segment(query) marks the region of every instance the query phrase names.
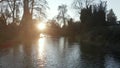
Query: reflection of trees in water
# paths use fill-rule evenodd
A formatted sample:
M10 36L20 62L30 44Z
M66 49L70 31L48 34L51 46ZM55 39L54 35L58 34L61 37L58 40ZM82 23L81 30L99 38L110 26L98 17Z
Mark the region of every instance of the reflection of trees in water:
M37 68L37 67L43 68L44 67L44 63L46 62L44 60L45 60L45 56L39 52L41 52L41 42L40 42L41 40L43 40L43 38L39 39L28 40L28 39L25 39L22 41L22 48L23 48L23 52L24 54L23 54L24 58L22 59L23 60L23 65L24 67L23 68ZM24 40L25 40L25 41ZM40 41L39 40L40 40ZM42 41L43 42L43 41ZM42 56L41 55L42 55ZM43 56L43 57L42 57Z
M25 41L20 45L14 46L10 48L7 49L6 54L2 57L4 58L2 61L1 56L0 57L0 64L4 66L6 65L3 65L3 60L5 63L10 65L9 68L46 68L44 67L49 68L108 68L112 65L113 66L109 68L119 68L119 61L113 57L112 58L108 56L106 61L106 53L105 55L102 51L98 50L91 51L87 51L81 50L79 45L77 44L73 44L69 43L67 39L63 38L40 38L39 41L37 40L29 42L25 42ZM113 67L114 65L118 67ZM46 49L41 49L41 48L45 48ZM2 52L0 52L0 55L1 55ZM5 68L7 67L2 67ZM45 41L45 45L44 43ZM13 64L14 62L14 66ZM43 45L45 46L42 46ZM42 55L43 54L45 55Z
M0 52L0 56L1 54L0 58L1 62L0 60L0 66L1 64L3 68L8 68L6 67L13 68L33 68L33 65L31 57L32 57L31 54L31 44L29 43L25 43L27 44L21 44L9 47L10 48L5 48L1 51L3 52Z
M32 51L32 46L30 42L25 42L22 44L23 48L23 53L24 51L23 57L24 55L23 61L24 65L23 66L27 68L32 68L33 67L32 58L32 53L31 55Z
M104 54L100 53L94 54L87 53L87 54L82 52L81 57L81 62L80 60L81 65L79 65L83 68L105 68L104 64L105 62L104 58Z
M62 51L66 48L68 47L68 39L63 37L62 36L59 40L59 45L62 50Z
M80 48L81 52L81 62L80 60L81 66L83 68L105 68L104 63L105 65L105 54L102 49L98 46L98 47L93 45L81 44Z

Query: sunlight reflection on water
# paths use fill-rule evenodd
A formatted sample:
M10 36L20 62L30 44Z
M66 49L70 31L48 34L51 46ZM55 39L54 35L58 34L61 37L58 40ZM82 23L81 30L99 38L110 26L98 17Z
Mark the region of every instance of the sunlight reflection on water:
M40 66L46 66L44 65L45 63L45 38L40 38L38 41L38 58L40 62Z
M44 46L45 40L45 38L40 38L38 41L38 47L39 57L42 57L44 54L44 48L45 44Z

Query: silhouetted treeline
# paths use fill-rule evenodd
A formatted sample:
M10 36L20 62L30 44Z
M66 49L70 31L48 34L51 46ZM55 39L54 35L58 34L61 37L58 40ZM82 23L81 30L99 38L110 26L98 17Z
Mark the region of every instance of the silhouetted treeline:
M56 19L50 20L47 23L47 27L45 30L41 31L37 30L36 27L37 23L33 19L34 14L33 10L37 10L41 12L42 13L34 16L40 17L42 15L40 14L45 15L44 11L38 9L41 9L46 10L42 8L44 7L37 6L37 8L33 5L34 1L34 0L31 1L31 2L28 0L23 0L24 7L23 8L23 15L21 20L19 22L19 14L21 13L15 14L15 9L17 13L17 8L15 8L17 1L15 0L13 4L14 4L14 9L12 15L8 13L11 11L7 10L7 12L2 12L1 10L0 19L0 32L1 40L6 39L10 39L14 37L18 37L20 39L28 39L26 40L32 39L35 37L39 37L40 32L41 33L45 33L52 36L59 37L63 36L66 37L71 37L78 40L82 43L93 44L98 45L96 46L94 47L98 47L97 46L101 47L101 46L107 48L107 47L112 48L112 45L111 47L107 45L108 46L104 46L104 45L112 43L119 44L120 40L120 26L118 22L117 23L117 18L114 13L112 9L111 10L107 12L106 6L107 6L106 2L101 2L98 4L96 4L92 5L88 3L85 7L80 9L80 14L79 12L80 17L80 20L78 21L74 21L74 18L69 18L66 12L70 10L67 10L67 5L60 5L58 9L59 9L59 13ZM8 18L12 18L13 21L10 23L6 22L10 19ZM47 2L43 2L45 3L42 5L46 6ZM29 4L32 4L30 7ZM11 2L10 5L12 5ZM5 8L8 9L8 7ZM5 9L0 9L3 10ZM17 16L12 16L15 15ZM19 6L21 6L20 4ZM21 1L20 2L21 4ZM37 9L34 9L35 8Z
M18 25L16 23L6 24L6 23L3 17L1 15L0 20L0 42L4 42L8 40L10 40L18 36Z
M58 23L57 24L56 20L49 20L47 23L47 27L45 31L43 32L53 36L61 36L62 35L62 31L61 33L62 29Z
M81 27L80 31L81 29L81 34L83 34L82 38L84 35L85 37L88 36L87 39L87 41L89 37L90 40L95 40L93 41L98 40L100 41L101 40L97 37L101 36L102 40L106 40L105 41L110 39L111 36L108 35L113 33L112 27L111 28L110 30L110 26L113 26L113 27L117 26L116 19L116 17L111 16L106 18L106 12L107 14L106 9L106 2L101 2L100 4L96 5L91 5L90 7L84 8L81 10L81 18L80 16L81 22L81 23L80 27L81 25L80 29ZM112 12L110 9L110 14Z
M100 2L100 3L95 5L91 5L87 7L81 9L80 16L80 21L75 22L73 18L69 19L68 18L67 25L63 25L62 27L58 26L58 24L52 24L50 25L54 25L47 30L50 32L52 32L51 35L56 35L68 37L73 37L80 41L81 44L86 44L89 49L88 44L92 45L89 47L94 49L99 48L103 50L105 49L108 50L106 49L110 50L108 49L117 50L119 51L119 48L120 46L118 46L120 41L120 29L119 31L120 26L118 22L117 24L117 18L114 13L113 10L110 10L108 13L106 7L107 6L106 2ZM114 44L114 46L112 45L110 44ZM52 27L55 26L57 27Z
M34 16L34 19L44 19L42 18L46 17L46 9L48 8L48 4L46 0L41 0L43 1L39 0L9 0L11 1L7 0L4 0L0 1L0 22L1 26L0 24L1 31L0 36L4 38L1 38L0 40L6 39L7 41L9 37L10 40L11 38L16 36L20 38L21 39L31 39L35 37L38 32L36 29L36 23L34 23L33 18Z

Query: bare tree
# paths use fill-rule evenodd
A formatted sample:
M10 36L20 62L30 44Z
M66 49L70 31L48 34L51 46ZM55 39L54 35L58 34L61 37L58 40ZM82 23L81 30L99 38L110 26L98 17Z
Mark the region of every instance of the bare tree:
M48 4L46 0L1 0L0 3L1 6L0 7L1 9L2 7L3 12L2 13L6 12L5 11L5 8L8 9L9 13L10 11L12 22L16 22L17 19L19 19L19 20L24 18L21 18L25 16L23 15L28 14L25 12L27 12L31 15L32 19L33 17L36 18L46 17L46 13L45 15L46 11L46 10L48 7L49 9ZM21 14L22 13L24 14Z
M107 21L112 23L115 24L117 19L116 15L115 14L111 8L109 12L107 15Z
M59 12L57 16L57 20L62 22L59 23L61 24L59 25L66 25L67 23L66 24L67 20L67 17L68 19L69 15L67 15L67 5L63 4L59 6L58 5L58 10Z
M3 18L5 23L9 20L10 17L11 19L11 12L8 10L10 10L9 7L8 3L7 5L5 1L1 1L0 4L0 10L1 10L0 14Z
M16 0L7 0L7 2L9 6L9 7L11 10L12 15L13 23L15 22L15 13L16 7L15 9L16 5Z
M34 28L33 18L40 18L45 16L45 12L48 6L47 5L47 1L45 0L23 0L23 15L20 25L20 31L23 31L19 33L22 33L24 35L28 35L32 34L31 35L35 33L33 32L35 27Z
M96 0L74 0L72 4L73 8L77 9L80 13L80 10L83 8L87 8L92 4L94 4L92 3Z
M48 4L46 0L30 0L29 3L30 7L29 5L30 9L30 11L33 17L36 18L42 18L42 17L46 18L46 9L50 8L48 6Z
M20 9L19 6L22 6L20 5L21 4L21 0L4 0L0 2L1 5L1 7L0 7L2 9L3 12L2 12L3 16L5 16L6 17L5 15L6 15L5 13L6 13L6 10L7 10L7 12L9 12L9 15L11 15L8 17L7 18L11 18L11 22L14 22L15 23L16 22L16 19L18 14L18 11L20 11ZM8 13L7 14L8 14ZM11 17L10 17L11 16ZM6 20L7 20L7 19Z

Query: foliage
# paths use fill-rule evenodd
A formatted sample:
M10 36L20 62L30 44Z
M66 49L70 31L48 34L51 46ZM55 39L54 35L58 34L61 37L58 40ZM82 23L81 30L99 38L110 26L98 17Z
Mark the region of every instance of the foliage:
M106 2L102 2L98 5L91 5L91 6L87 8L83 8L81 11L81 15L80 20L81 18L81 23L82 23L88 27L88 28L92 28L93 27L106 25L105 21L106 23Z
M61 27L60 26L56 21L57 20L52 19L54 20L49 20L47 23L47 28L46 33L51 35L54 36L58 36L62 35L61 31Z

